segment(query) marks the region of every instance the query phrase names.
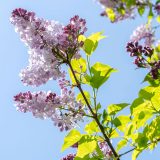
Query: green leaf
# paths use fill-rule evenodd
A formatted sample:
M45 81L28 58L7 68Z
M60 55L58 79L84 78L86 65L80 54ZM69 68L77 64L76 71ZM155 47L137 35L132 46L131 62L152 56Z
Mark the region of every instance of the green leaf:
M83 43L86 39L86 37L84 35L81 35L78 37L78 41L81 42L82 41Z
M94 52L98 45L98 44L97 40L96 42L92 41L94 40L86 39L84 42L83 48L86 54L89 55L90 55Z
M136 127L134 126L136 125L130 124L128 125L126 126L128 127L124 126L124 127L122 131L123 131L126 137L128 137L132 136L133 133Z
M142 151L140 150L135 149L132 154L132 160L136 160L138 156Z
M151 99L152 104L155 109L157 112L160 111L160 93L155 93L155 94Z
M154 80L149 73L148 73L145 78L143 82L147 82L152 86L159 86L160 82L160 80L158 79Z
M116 14L115 14L113 9L111 8L106 8L106 11L105 9L108 19L109 17L110 21L114 22L116 18Z
M135 140L136 145L137 143L138 148L145 148L149 145L147 144L148 142L148 138L142 133L138 133L138 135L136 139Z
M71 62L72 67L76 76L79 81L85 83L86 81L84 77L84 73L87 71L87 67L85 59L81 58L79 59L72 59ZM69 70L69 74L73 85L76 85L76 82L74 77L70 69Z
M155 89L155 87L152 87L148 86L144 88L139 91L139 97L140 97L146 100L151 100L151 97L153 97Z
M71 60L71 64L73 68L74 71L79 73L83 73L86 72L87 68L86 61L85 59L81 57L82 58L77 59L73 59Z
M156 16L158 17L156 19L159 24L160 22L160 16Z
M144 132L143 130L144 133L151 142L152 140L152 142L156 140L154 139L160 139L160 117L155 117L157 118L153 119L151 123L145 127Z
M136 1L134 0L125 0L126 4L128 8L133 7L131 6L136 4Z
M135 125L137 129L144 126L151 117L152 119L153 114L149 111L148 110L144 110L144 111L137 112L135 116L132 121L133 124Z
M149 9L150 7L148 17L148 22L150 25L151 20L152 20L154 15L152 9L152 4L150 4Z
M101 109L101 107L102 107L100 103L98 103L96 107L97 110Z
M103 110L102 119L103 117L102 122L104 124L106 124L110 122L111 120L111 116L109 115L108 114L106 110L107 109Z
M117 145L116 150L118 152L124 147L126 146L128 142L127 141L126 139L123 139L119 141Z
M68 148L73 145L80 140L82 136L81 135L79 131L75 129L73 129L73 131L72 129L64 139L64 143L61 150L63 151L67 149Z
M111 74L111 73L116 71L116 70L107 65L103 64L99 62L95 63L91 68L91 71L92 77L88 76L85 77L88 83L94 88L98 89L101 85L107 81Z
M79 93L76 98L77 101L79 101L84 105L86 105L86 103L81 93ZM91 103L90 97L91 99L89 92L87 91L83 91L86 98L90 105Z
M88 37L88 39L89 39L95 42L97 41L97 42L101 40L102 39L106 38L107 37L103 35L103 32L97 32Z
M110 133L109 138L115 138L119 137L119 135L117 131L115 130L114 130Z
M95 33L90 36L86 38L83 36L79 37L79 41L80 40L84 42L83 48L84 52L88 55L91 55L96 49L98 45L98 43L100 40L105 38L105 36L101 35L104 33L102 32L99 32Z
M89 134L91 134L99 132L99 129L97 123L94 121L91 122L85 126L85 131Z
M91 153L94 151L95 151L95 150L97 146L97 140L92 136L90 136L84 135L79 142L78 147L77 153L76 157L78 157L82 158Z
M143 98L139 97L137 98L136 98L133 102L130 107L131 114L133 114L133 113L136 109L138 106L143 105L145 104L143 104L144 102Z
M130 117L125 115L122 115L117 117L111 122L116 126L114 127L119 127L125 125L126 127L126 124L130 122Z
M139 8L138 6L138 12L140 15L141 16L144 14L145 8L144 6L140 6Z
M112 104L108 106L108 114L113 115L120 111L124 108L128 106L130 104L126 103L122 103L118 104Z

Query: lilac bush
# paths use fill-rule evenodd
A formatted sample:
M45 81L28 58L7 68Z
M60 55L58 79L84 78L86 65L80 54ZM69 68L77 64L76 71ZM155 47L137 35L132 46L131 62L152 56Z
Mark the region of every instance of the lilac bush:
M91 66L90 62L92 54L96 49L100 40L105 37L102 32L98 32L86 37L85 32L87 31L85 18L84 20L77 15L71 18L68 24L64 25L57 21L38 18L34 12L30 12L24 9L20 8L15 9L12 13L10 20L15 27L15 31L19 33L21 40L27 45L29 56L29 65L19 73L23 84L37 87L46 83L50 80L56 80L61 92L60 95L52 91L44 91L20 93L14 96L14 102L17 110L24 113L31 112L34 117L42 119L50 119L54 125L58 127L60 131L68 131L61 150L63 151L70 147L75 148L76 153L71 153L60 160L120 160L122 156L132 152L132 160L136 160L140 153L146 150L155 148L160 140L159 125L160 120L159 116L160 110L159 96L160 72L160 46L159 41L156 41L156 31L157 27L152 27L151 21L156 17L159 24L160 3L159 0L154 4L147 0L133 0L129 2L126 0L121 1L99 0L98 2L102 5L105 10L101 15L106 16L113 22L121 21L129 18L134 19L137 12L142 16L146 9L149 9L148 22L136 28L128 41L126 48L131 57L135 57L134 62L137 68L147 68L149 71L144 80L149 82L149 86L141 89L137 98L130 104L126 103L112 104L105 109L97 99L97 94L102 85L108 80L111 74L117 70L108 65L97 62ZM81 122L85 122L84 132L80 132L77 127ZM130 113L126 115L121 114L122 109L130 108ZM118 143L114 146L112 142L114 138L118 138ZM81 49L86 54L84 59L81 53ZM121 149L127 147L127 151L120 152ZM90 87L91 91L89 92L86 86ZM153 128L157 128L156 132Z

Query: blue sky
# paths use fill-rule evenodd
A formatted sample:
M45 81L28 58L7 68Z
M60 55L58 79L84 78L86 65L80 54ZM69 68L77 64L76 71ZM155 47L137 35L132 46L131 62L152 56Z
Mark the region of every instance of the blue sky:
M19 35L14 32L14 27L9 23L9 18L13 9L20 7L36 12L38 16L47 19L52 19L57 20L64 24L68 22L71 17L78 14L81 17L86 19L88 28L87 35L99 31L103 31L107 37L105 40L101 41L97 50L92 57L92 63L99 61L103 63L106 63L119 70L119 72L113 74L109 81L101 89L99 93L99 99L105 108L110 103L130 102L136 97L139 90L144 84L141 83L146 73L146 70L135 70L135 66L132 64L132 60L125 51L125 46L130 35L135 27L145 22L145 18L138 18L134 21L126 21L116 24L112 24L105 18L100 17L101 7L92 0L44 0L46 1L38 0L31 1L29 0L13 0L15 1L6 0L4 1L0 1L0 44L1 48L0 55L1 55L0 62L0 71L1 75L0 82L0 86L1 90L0 95L0 160L58 160L70 151L60 153L60 149L63 142L63 138L66 133L62 133L53 125L51 121L37 119L33 118L31 114L25 114L17 112L13 104L13 96L21 91L25 91L52 90L56 92L59 92L55 82L51 81L45 85L38 88L27 87L22 84L18 75L20 70L27 65L28 58L27 49L19 39ZM158 148L154 152L144 152L139 158L139 160L149 160L158 159ZM122 157L122 160L130 160L130 155Z

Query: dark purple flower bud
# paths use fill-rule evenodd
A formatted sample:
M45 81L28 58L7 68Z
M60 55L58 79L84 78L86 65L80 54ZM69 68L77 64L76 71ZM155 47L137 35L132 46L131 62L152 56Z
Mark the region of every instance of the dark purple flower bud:
M27 10L20 8L13 10L12 15L12 17L22 17L25 19L23 20L31 21L29 20L34 19L35 15L35 13L33 12L28 12Z
M76 143L70 147L74 148L78 148L78 142Z
M158 15L160 15L160 3L158 3L154 6L156 7L154 8Z
M54 102L56 95L55 93L49 93L49 95L47 96L45 101L47 102L51 101L49 102Z
M150 73L153 79L157 79L158 77L158 71L155 67L154 69L151 69Z

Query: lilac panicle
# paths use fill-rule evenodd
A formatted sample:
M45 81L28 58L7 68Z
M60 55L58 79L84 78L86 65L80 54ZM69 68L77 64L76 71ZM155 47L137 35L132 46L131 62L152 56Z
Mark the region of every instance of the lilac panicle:
M71 58L74 57L74 58L78 58L80 57L79 52L80 46L81 48L83 44L80 42L78 40L79 35L83 35L86 31L87 29L85 25L86 25L86 21L78 16L79 15L77 15L70 19L70 20L69 24L64 27L63 30L63 34L59 36L59 42L58 47L61 53L62 50L62 54L65 53L63 56L65 56L66 59L67 57L67 56Z
M143 47L143 46L138 44L138 42L134 43L133 42L129 42L126 47L127 48L127 52L129 52L131 57L135 57L135 61L134 62L136 66L137 64L137 67L142 68L149 68L150 70L149 72L150 74L153 79L157 79L159 78L160 64L160 60L156 61L150 62L147 61L147 58L151 58L152 54L153 56L154 50L154 49L150 47L147 46Z
M135 17L134 9L136 8L133 7L129 9L126 7L125 3L120 2L122 1L114 0L115 1L111 0L98 0L104 10L107 8L108 8L112 9L115 15L115 19L111 21L113 22L112 23L118 22L126 19L134 19ZM122 6L123 6L123 7L125 11L125 13L123 13L123 14L118 11ZM101 14L101 16L106 16L108 17L107 13L105 12L107 11L103 11Z
M113 22L113 23L121 21L127 19L134 19L136 15L136 13L137 7L144 6L145 3L146 5L147 0L136 0L134 4L129 8L128 7L126 3L127 2L123 2L119 0L97 0L101 5L104 10L107 8L108 8L112 9L115 15L115 19L111 21ZM101 16L106 16L108 17L107 13L105 12L107 11L103 11L101 14ZM119 13L120 9L126 10L125 11L124 13Z
M32 113L34 117L44 119L48 118L53 121L54 124L58 127L59 127L60 131L66 130L70 130L76 126L78 122L83 120L84 113L83 108L81 102L77 102L73 90L73 88L71 88L70 81L66 80L64 75L61 80L60 78L58 82L58 83L61 89L61 94L59 95L50 91L48 92L41 91L39 92L35 92L31 93L31 92L20 93L15 96L14 97L15 105L17 108L17 110L26 113L26 112L30 112Z
M66 89L62 91L61 95L56 95L55 93L49 92L39 91L41 92L35 92L31 93L31 92L20 93L15 96L14 97L15 105L17 108L17 110L26 113L26 112L30 112L32 113L34 117L44 119L48 118L52 120L56 126L58 126L61 131L65 130L69 130L73 128L77 125L77 122L82 120L83 116L83 112L82 110L81 103L76 102L75 97L73 92L66 90Z
M142 40L144 40L145 46L151 47L151 46L154 42L154 33L150 25L149 25L143 24L145 25L141 25L136 28L130 38L130 41L133 42L138 42Z
M39 118L44 119L48 118L53 121L56 126L59 127L60 131L67 130L74 128L77 124L77 123L83 119L84 113L81 103L76 101L76 99L73 90L68 88L70 86L70 82L65 79L65 72L61 70L60 66L63 62L67 60L71 60L72 57L76 58L80 58L79 51L80 47L84 44L78 41L78 36L82 34L86 31L85 23L86 24L84 19L79 18L79 16L74 16L70 21L68 25L64 26L58 22L45 20L37 17L34 12L29 12L24 9L18 8L13 11L10 19L12 24L15 26L15 30L20 34L21 40L25 43L29 50L29 63L27 67L21 71L20 75L21 79L24 84L29 85L38 86L46 83L50 79L58 79L58 82L61 89L61 93L60 95L50 92L46 92L42 91L38 92L32 92L20 93L15 96L14 99L17 110L23 112L31 112L33 116Z
M51 46L58 44L58 37L63 31L63 27L59 22L53 21L49 21L42 19L40 19L36 17L34 12L29 12L23 9L19 8L14 10L10 19L12 24L15 26L15 30L19 33L22 41L28 46L29 50L29 64L26 69L23 69L20 74L22 82L25 84L38 86L47 82L50 78L56 79L62 76L62 74L57 66L58 62L56 58L52 52Z
M111 159L113 158L111 158L113 154L110 148L106 142L104 141L105 142L99 142L98 144L100 149L103 153L103 155L106 156L104 157L109 159L107 160Z
M110 148L106 142L104 141L102 142L98 142L99 149L100 149L103 154L103 160L113 160L113 154ZM91 157L89 158L94 158L98 156L98 153L95 151L89 155Z
M18 8L13 11L10 19L11 23L15 26L15 30L19 33L22 41L28 46L29 50L29 64L26 68L21 71L20 75L21 79L24 84L29 85L38 86L45 83L50 79L57 79L63 77L64 72L61 71L60 64L68 58L69 60L73 57L78 59L80 57L79 50L83 44L78 41L78 36L82 34L87 30L85 26L86 24L85 20L76 16L70 19L69 25L64 26L58 22L54 21L45 20L41 18L36 17L35 12L29 12L24 9Z

